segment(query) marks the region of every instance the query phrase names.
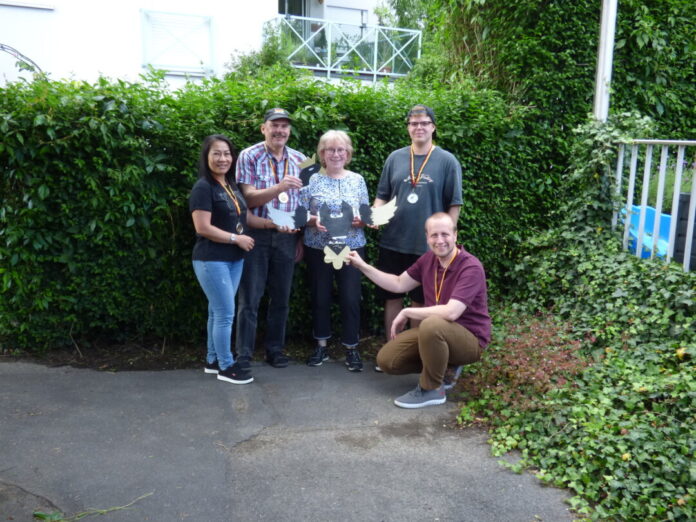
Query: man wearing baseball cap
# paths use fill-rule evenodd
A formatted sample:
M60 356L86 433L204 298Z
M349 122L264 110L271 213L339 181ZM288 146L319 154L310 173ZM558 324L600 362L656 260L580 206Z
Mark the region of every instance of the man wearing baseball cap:
M268 220L268 229L250 229L248 233L254 238L255 248L246 256L238 294L237 329L235 347L240 365L249 368L255 345L259 304L267 288L269 300L265 340L266 360L272 367L281 368L288 366L288 357L283 353L291 287L298 244L297 231L277 227L268 217L267 206L293 213L298 205L299 191L302 183L299 177L300 165L305 159L304 155L286 145L291 133L291 117L287 110L280 108L272 108L265 113L263 123L260 128L265 140L241 151L236 166L236 180L250 209L255 215Z
M437 212L447 212L456 226L462 201L462 176L461 165L452 154L435 145L433 140L436 136L436 124L434 112L430 107L420 104L412 107L408 112L405 123L411 139L411 145L392 152L386 160L378 185L374 207L381 206L396 197L396 214L383 229L380 237L377 267L383 272L400 275L428 250L424 235L404 232L421 230L429 217ZM385 300L384 327L387 338L392 328L392 323L403 307L404 294L378 289L378 296ZM422 288L419 286L408 293L414 307L422 306L424 300ZM411 318L411 328L420 322Z

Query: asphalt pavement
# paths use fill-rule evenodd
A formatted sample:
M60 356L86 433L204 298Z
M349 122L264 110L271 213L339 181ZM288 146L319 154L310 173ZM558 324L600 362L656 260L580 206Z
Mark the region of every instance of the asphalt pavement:
M418 376L390 376L373 372L370 363L362 373L349 373L341 361L331 361L315 369L298 363L279 370L258 362L253 365L254 383L247 385L226 384L200 370L105 372L67 367L51 368L23 362L0 362L0 521L31 522L33 511L61 512L70 517L98 508L100 521L475 521L480 522L573 521L565 503L567 492L544 486L529 473L516 474L502 467L490 453L483 430L451 428L456 411L456 401L413 411L395 407L392 400L415 386Z

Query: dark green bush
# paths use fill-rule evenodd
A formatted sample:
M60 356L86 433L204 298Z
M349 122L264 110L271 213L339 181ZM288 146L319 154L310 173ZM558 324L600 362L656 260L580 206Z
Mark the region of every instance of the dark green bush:
M200 339L204 333L204 299L191 270L190 253L194 237L186 200L194 179L199 145L205 135L217 132L228 134L240 149L259 141L261 116L271 106L285 106L296 116L290 145L311 155L321 134L332 127L348 130L356 148L352 169L365 175L372 197L387 153L410 142L403 119L409 107L416 103L432 104L438 117L439 145L455 153L464 167L464 203L460 225L462 241L484 261L494 286L501 286L517 245L530 229L543 224L546 211L552 204L544 174L535 169L536 143L544 138L525 131L524 112L489 90L418 89L411 87L367 87L357 83L333 85L277 70L246 80L210 80L169 94L155 72L143 85L101 80L97 83L37 81L11 84L1 90L0 104L1 221L2 297L0 304L0 339L5 348L45 349L75 340L152 335L185 340ZM308 312L307 293L300 264L291 313L292 332L304 334ZM376 329L380 323L372 285L365 283L364 306L366 327ZM370 232L372 258L377 233Z

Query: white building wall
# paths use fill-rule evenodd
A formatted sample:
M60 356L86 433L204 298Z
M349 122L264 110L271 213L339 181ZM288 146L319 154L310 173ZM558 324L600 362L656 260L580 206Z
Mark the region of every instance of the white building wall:
M192 44L202 51L195 53L179 52L180 60L189 60L194 67L199 56L204 56L206 72L213 75L223 75L233 54L258 49L262 42L263 24L278 15L278 1L273 0L119 0L113 3L102 0L0 0L0 43L10 46L32 60L52 79L73 79L93 81L102 76L136 82L145 70L144 64L154 46L145 44L148 34L163 38L159 51L165 51L168 45L186 38L187 28L172 26L172 31L181 33L172 35L167 27L159 27L158 31L147 33L144 19L153 20L152 16L144 17L143 12L209 17L209 46L202 45L201 28ZM376 24L373 10L380 0L305 0L308 16L360 24L360 8L369 12L368 24ZM30 78L30 73L19 71L15 64L16 58L0 51L0 84L23 77ZM179 51L171 49L158 55L170 60ZM183 83L184 76L167 78L173 86Z
M76 79L93 81L101 74L108 77L136 81L144 70L144 62L142 10L158 12L211 16L212 44L212 73L219 75L225 72L225 67L234 52L246 52L261 47L263 23L277 15L277 0L256 0L252 2L237 0L223 2L216 0L120 0L116 3L97 0L53 0L45 3L31 2L0 2L0 42L14 48L35 62L51 79ZM0 82L11 81L28 74L19 72L15 65L16 60L7 53L0 53ZM53 8L40 9L26 5L39 5Z

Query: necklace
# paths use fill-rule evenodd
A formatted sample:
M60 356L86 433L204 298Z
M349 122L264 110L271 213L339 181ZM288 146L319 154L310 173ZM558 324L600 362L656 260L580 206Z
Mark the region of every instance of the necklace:
M419 200L418 196L415 191L420 180L424 169L429 160L435 145L431 145L425 159L419 169L417 175L415 174L414 161L414 146L411 144L410 151L410 179L412 187L412 192L408 195L407 200L409 203L414 204Z
M234 204L236 210L239 217L237 224L235 229L238 234L242 234L244 231L244 227L241 221L241 209L237 198L230 186L226 184L222 184L223 188Z
M238 215L241 215L241 209L236 196L231 188L226 184L222 184L223 188L234 204Z
M434 145L431 146L428 152L424 161L420 167L417 175L415 175L414 162L414 148L411 144L410 151L410 176L412 187L415 189L421 177L423 171L430 158L431 155L434 149Z
M265 143L264 147L268 155L268 159L270 167L274 176L275 184L279 184L280 180L278 176L277 168ZM290 200L287 192L281 192L278 196L278 200L282 203L286 203ZM283 177L286 177L288 173L289 161L290 161L289 157L285 159L284 172Z
M454 253L445 267L438 286L437 275L437 269L435 270L434 275L436 306L439 302L444 282L447 271L449 267L459 253L455 245Z

